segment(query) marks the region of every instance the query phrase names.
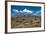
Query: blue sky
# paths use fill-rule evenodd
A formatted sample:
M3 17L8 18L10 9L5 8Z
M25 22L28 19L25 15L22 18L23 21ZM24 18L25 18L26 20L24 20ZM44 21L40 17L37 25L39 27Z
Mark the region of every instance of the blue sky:
M34 15L41 15L41 7L39 6L23 6L11 5L11 14L12 16L16 16L18 14L23 14L21 13L30 14L34 13ZM26 10L28 11L27 12L25 11L26 12L23 11ZM32 13L28 12L29 11L33 12ZM16 12L16 11L20 11L21 12Z

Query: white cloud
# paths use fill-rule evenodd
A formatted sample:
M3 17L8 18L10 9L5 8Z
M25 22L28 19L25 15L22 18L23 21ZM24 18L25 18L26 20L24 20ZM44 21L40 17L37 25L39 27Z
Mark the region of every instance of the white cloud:
M32 11L30 10L25 9L23 10L19 10L21 11L14 9L13 8L14 13L15 11L18 12L23 12L32 13Z

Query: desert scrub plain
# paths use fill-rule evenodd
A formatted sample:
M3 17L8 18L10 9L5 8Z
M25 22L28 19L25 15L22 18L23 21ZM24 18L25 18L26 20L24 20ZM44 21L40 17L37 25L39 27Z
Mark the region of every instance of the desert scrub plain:
M11 16L11 28L28 28L37 27L41 27L41 16L28 16L30 15L26 16L22 16L18 15L20 16Z

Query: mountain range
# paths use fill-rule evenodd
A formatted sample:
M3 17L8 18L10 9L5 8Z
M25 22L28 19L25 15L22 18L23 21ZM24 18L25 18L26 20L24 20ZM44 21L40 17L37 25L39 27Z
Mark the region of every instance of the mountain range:
M34 12L25 8L24 10L19 10L13 9L13 11L11 13L12 16L21 15L30 15L41 16L41 11Z

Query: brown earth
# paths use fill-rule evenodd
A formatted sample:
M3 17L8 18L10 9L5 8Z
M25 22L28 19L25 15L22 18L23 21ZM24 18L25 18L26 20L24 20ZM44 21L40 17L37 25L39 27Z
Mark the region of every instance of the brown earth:
M30 16L26 17L21 17L23 16L19 17L13 16L11 18L11 28L28 28L37 27L41 27L41 16L32 16L28 17Z

